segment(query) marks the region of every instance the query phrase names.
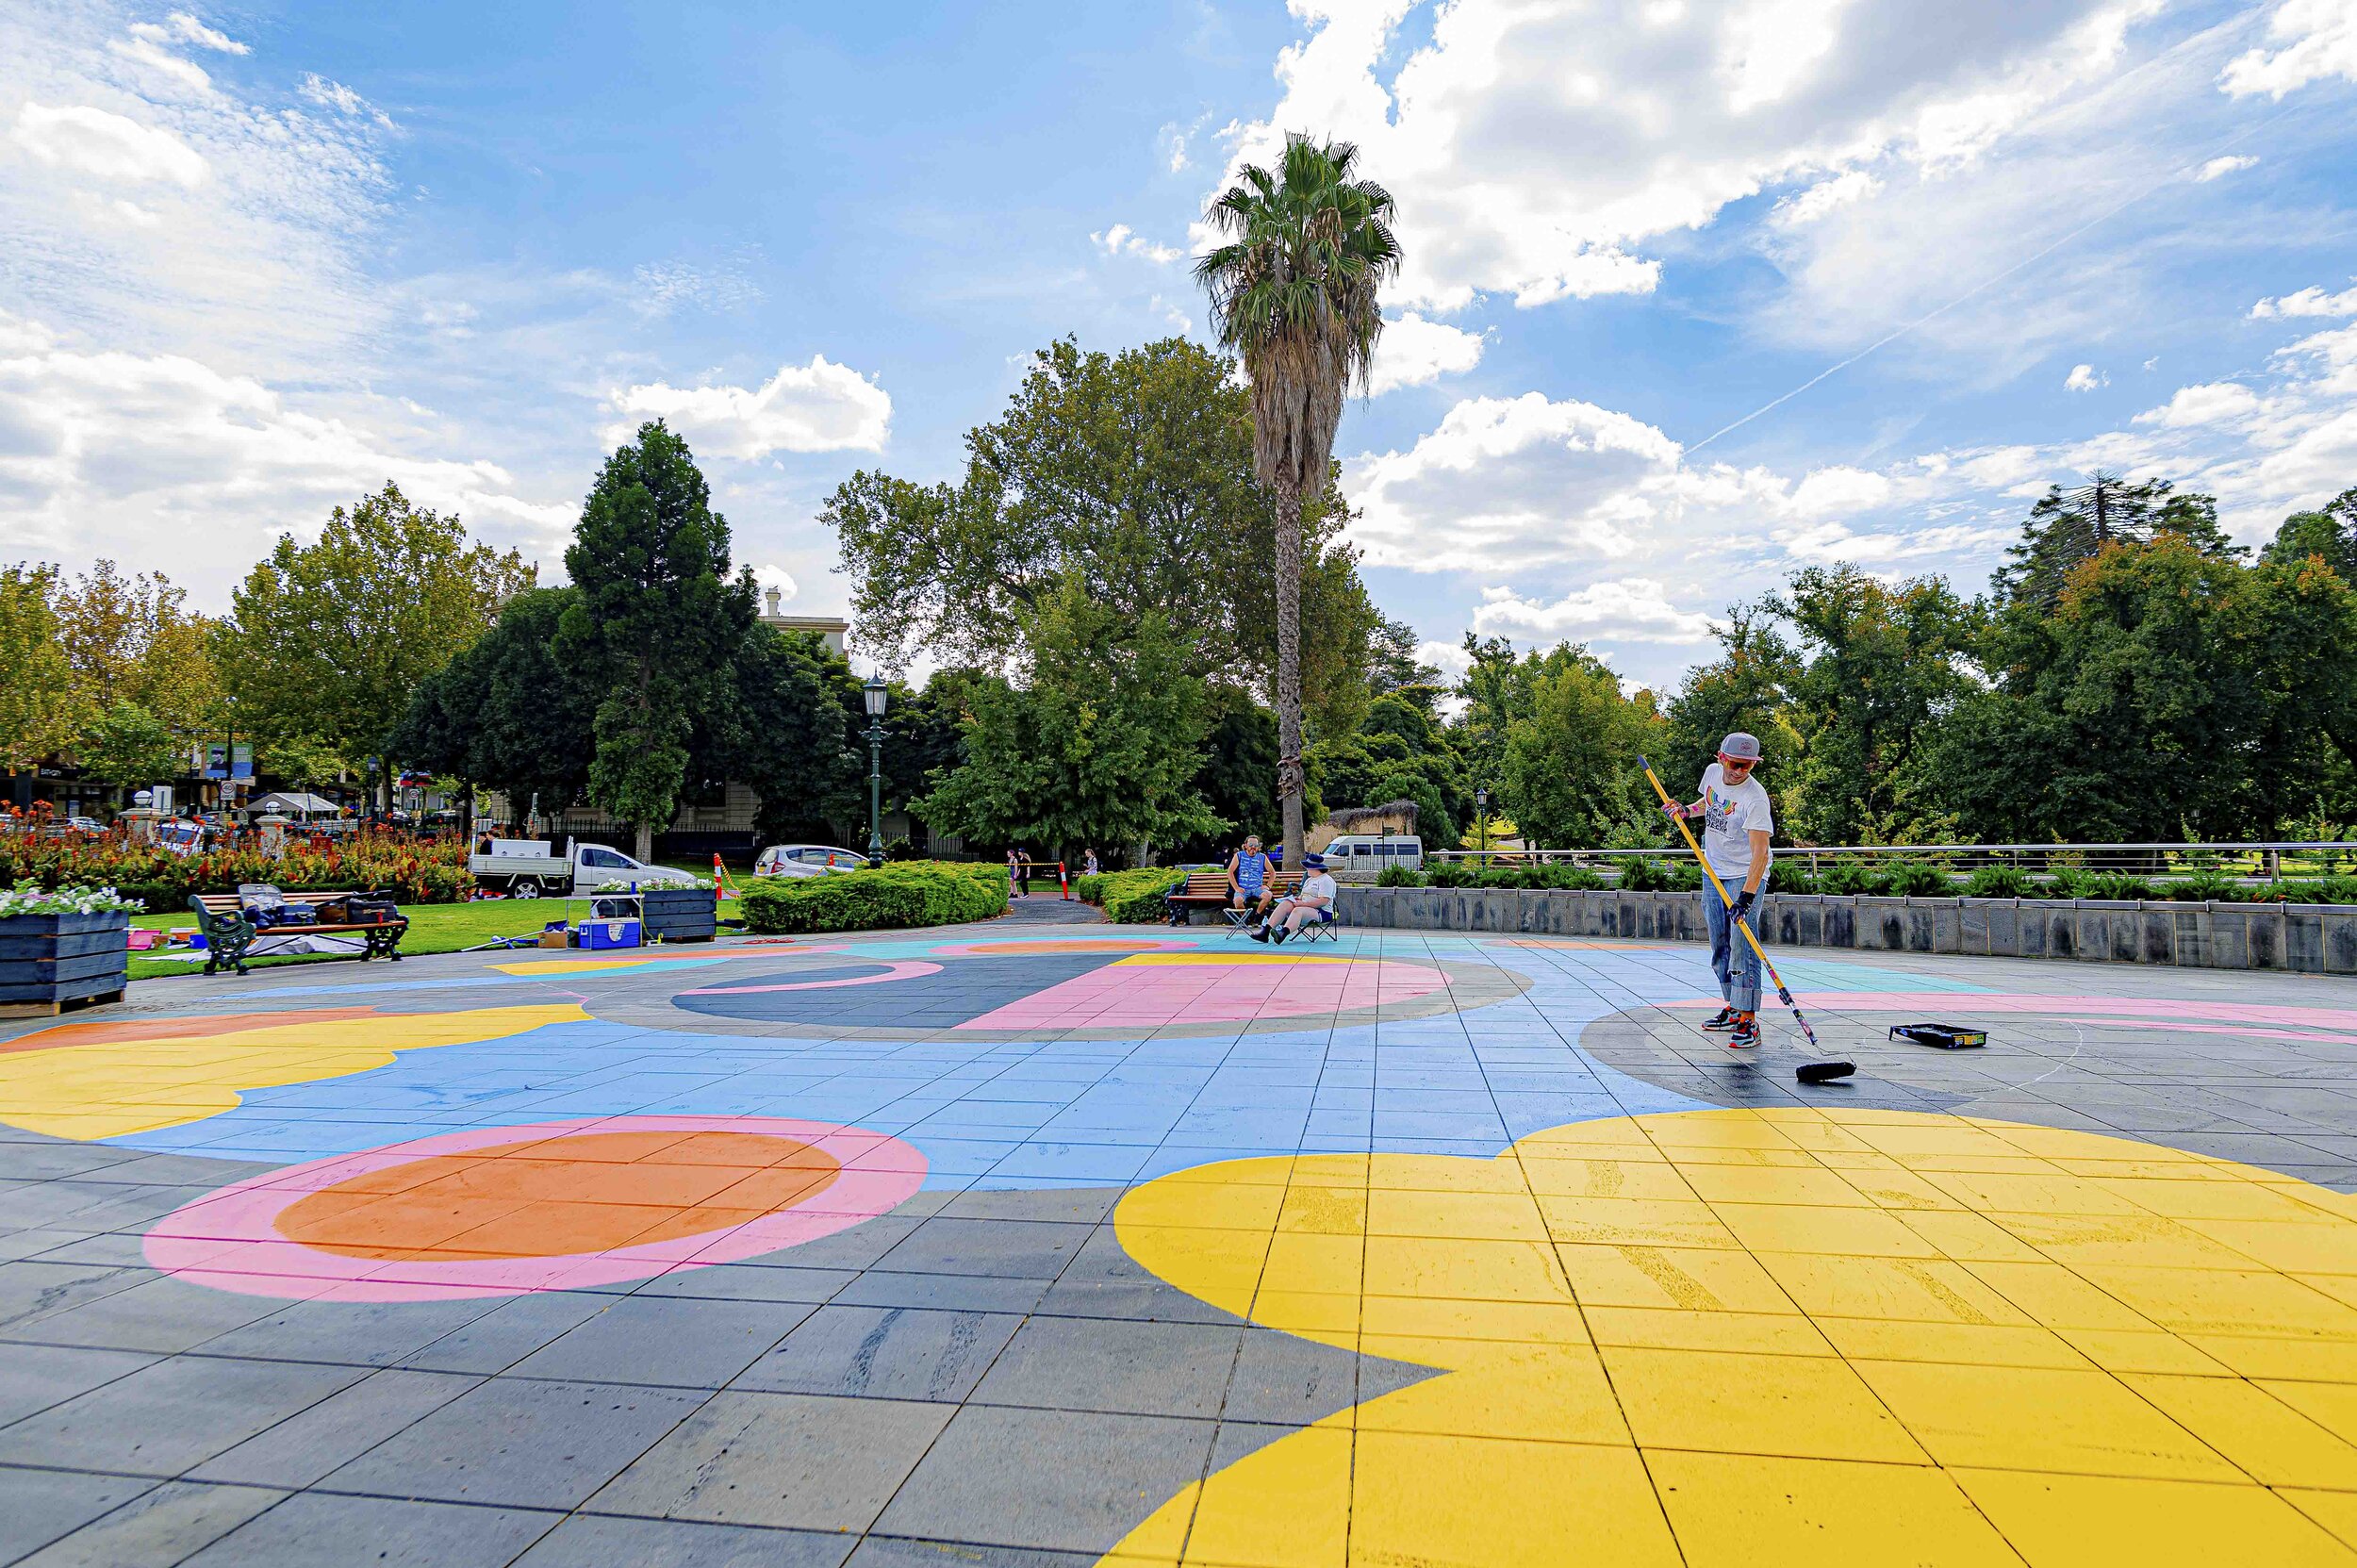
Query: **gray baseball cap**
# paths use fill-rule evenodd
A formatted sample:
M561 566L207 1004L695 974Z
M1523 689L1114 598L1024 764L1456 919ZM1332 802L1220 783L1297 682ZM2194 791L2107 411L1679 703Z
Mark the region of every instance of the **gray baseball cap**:
M1724 736L1718 749L1722 755L1736 758L1758 759L1761 754L1760 742L1750 733L1735 732Z

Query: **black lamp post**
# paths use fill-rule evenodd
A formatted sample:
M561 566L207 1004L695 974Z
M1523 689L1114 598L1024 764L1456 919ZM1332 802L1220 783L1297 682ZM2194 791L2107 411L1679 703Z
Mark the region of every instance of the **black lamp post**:
M869 735L871 753L871 829L868 849L868 863L872 869L883 865L883 842L881 833L881 746L882 735L882 722L888 702L888 687L881 672L869 677L863 689L865 710L869 718Z
M1476 807L1480 819L1480 847L1483 867L1487 868L1488 853L1489 814L1488 809L1489 792L1486 786L1477 786L1475 793Z

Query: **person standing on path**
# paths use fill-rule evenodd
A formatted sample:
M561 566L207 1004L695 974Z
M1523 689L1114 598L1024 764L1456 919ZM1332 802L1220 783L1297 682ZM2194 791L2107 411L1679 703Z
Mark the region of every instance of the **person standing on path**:
M1018 897L1028 892L1028 875L1022 852L1019 848L1010 848L1007 856L1011 894Z
M1707 1031L1729 1032L1729 1047L1747 1049L1758 1044L1757 1008L1760 990L1760 962L1755 949L1732 929L1738 920L1747 923L1772 862L1772 806L1767 791L1755 776L1761 753L1757 738L1739 731L1723 737L1715 761L1702 772L1700 798L1689 805L1665 804L1664 814L1703 820L1702 843L1705 859L1722 885L1735 889L1730 905L1708 884L1703 889L1714 969L1725 1002L1719 1014L1702 1025Z

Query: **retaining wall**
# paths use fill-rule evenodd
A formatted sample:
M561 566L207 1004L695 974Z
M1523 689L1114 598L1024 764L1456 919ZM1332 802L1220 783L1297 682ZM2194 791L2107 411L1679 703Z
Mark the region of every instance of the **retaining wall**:
M1756 930L1765 945L2357 975L2357 906L2221 902L2063 900L1771 895L1759 900ZM1350 924L1378 928L1692 941L1707 940L1701 894L1497 889L1392 888L1343 885L1337 908Z

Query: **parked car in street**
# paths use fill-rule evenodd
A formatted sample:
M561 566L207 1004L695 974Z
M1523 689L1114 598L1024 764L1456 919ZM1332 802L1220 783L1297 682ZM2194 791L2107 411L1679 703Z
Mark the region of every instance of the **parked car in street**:
M698 877L670 867L647 865L614 848L569 840L564 853L557 853L550 840L484 839L467 862L481 886L520 899L586 895L604 887L698 886Z
M754 875L761 876L809 877L858 869L867 865L865 852L837 846L798 844L771 846L762 850L755 863Z

